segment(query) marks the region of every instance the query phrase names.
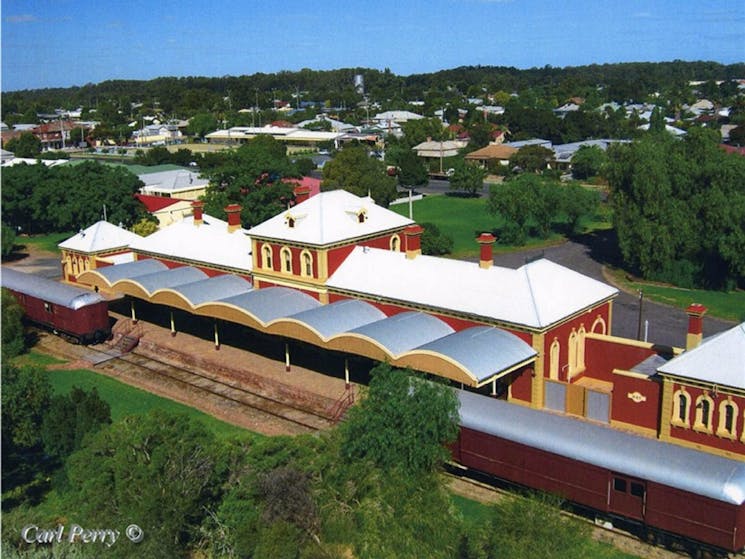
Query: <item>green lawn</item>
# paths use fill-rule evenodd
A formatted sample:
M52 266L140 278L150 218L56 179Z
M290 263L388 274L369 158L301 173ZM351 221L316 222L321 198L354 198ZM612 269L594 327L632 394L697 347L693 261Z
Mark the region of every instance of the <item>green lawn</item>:
M475 240L482 232L493 232L503 225L502 218L489 214L487 210L487 198L465 198L450 196L429 196L420 200L413 202L413 219L420 224L430 222L438 226L442 233L451 237L455 241L451 257L464 259L469 258L478 258L480 249ZM559 235L554 235L548 239L531 239L526 246L517 247L510 245L500 244L499 238L495 247L496 253L526 248L532 248L554 244L564 238ZM408 218L408 203L393 205L389 209Z
M66 393L74 386L89 390L95 387L102 398L110 404L112 420L116 421L128 415L138 415L146 413L152 409L158 409L175 413L183 413L199 420L218 437L225 438L236 436L260 436L242 428L226 423L193 408L128 385L89 370L58 370L48 371L54 391L58 393Z
M63 394L69 392L75 385L87 391L95 387L102 398L110 404L112 420L116 421L125 416L143 414L152 409L159 409L176 413L184 413L199 420L218 437L225 438L236 436L244 436L259 437L263 436L242 428L226 423L193 408L128 385L111 378L86 369L77 370L49 370L48 372L53 389L57 393ZM46 367L53 364L64 363L64 361L35 351L13 358L13 364L20 366Z
M708 315L736 322L745 321L745 292L741 291L728 292L681 288L640 281L631 281L627 279L626 273L620 270L613 270L612 274L615 282L627 290L637 292L642 289L645 298L661 303L684 309L693 303L699 303L708 308Z
M61 233L53 233L44 235L22 236L17 236L15 243L18 246L24 246L29 245L39 250L50 252L59 252L57 245L71 237L76 233L73 232L65 232Z

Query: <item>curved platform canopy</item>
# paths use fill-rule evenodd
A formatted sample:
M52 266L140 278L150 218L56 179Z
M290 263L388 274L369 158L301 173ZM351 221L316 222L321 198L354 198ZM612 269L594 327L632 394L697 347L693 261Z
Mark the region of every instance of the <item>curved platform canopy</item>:
M244 278L231 274L225 274L171 287L165 287L155 290L150 298L151 302L170 306L191 312L201 303L215 302L230 298L247 292L253 289L252 284Z
M384 319L387 315L369 303L353 299L346 299L295 314L275 321L269 328L269 333L288 336L324 347L329 338L335 335L355 328L359 326Z
M215 301L203 303L196 308L197 314L214 317L241 324L264 331L269 323L277 319L287 317L300 312L319 307L322 304L312 297L300 291L284 287L269 287L254 290Z
M532 347L515 335L495 327L478 326L462 330L423 345L394 361L394 365L411 367L418 370L430 371L437 370L439 374L460 382L476 386L480 386L504 376L532 362L538 354Z
M380 361L387 360L393 361L405 353L420 346L453 333L453 329L443 321L430 315L420 312L411 311L401 313L372 322L338 334L329 340L329 348L360 354Z
M150 299L155 292L162 289L171 288L203 280L208 278L207 274L196 268L189 266L179 267L165 270L132 278L122 279L117 281L111 286L116 290L126 294L145 299Z
M78 281L83 284L89 285L103 289L112 289L113 285L118 281L126 279L134 279L138 277L166 270L168 269L166 265L159 261L154 259L145 259L132 262L99 268L92 270L88 270L79 275Z
M389 316L371 303L356 299L343 299L324 305L307 293L287 287L269 287L255 290L247 279L231 274L209 277L201 270L188 266L170 269L154 259L99 269L90 273L108 287L147 301L181 309L198 315L240 324L270 334L307 342L322 348L365 357L441 376L472 386L481 386L529 364L536 358L536 351L517 336L495 327L477 326L457 332L442 319L419 311L408 311Z

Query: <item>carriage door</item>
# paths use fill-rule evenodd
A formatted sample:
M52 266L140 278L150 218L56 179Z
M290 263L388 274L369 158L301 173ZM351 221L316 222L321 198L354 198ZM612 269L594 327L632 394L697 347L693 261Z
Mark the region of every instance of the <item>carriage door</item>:
M643 481L617 474L610 474L609 484L608 507L609 512L616 513L633 519L644 520L646 498L646 487Z

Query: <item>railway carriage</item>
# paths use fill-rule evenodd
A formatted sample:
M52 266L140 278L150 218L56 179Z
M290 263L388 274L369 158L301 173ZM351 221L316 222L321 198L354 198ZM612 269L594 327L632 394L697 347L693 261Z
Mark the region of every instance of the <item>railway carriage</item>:
M524 407L469 392L459 391L461 428L459 437L452 449L455 460L464 466L528 487L560 495L573 503L593 509L603 516L621 518L634 522L655 534L672 534L694 542L729 552L740 552L745 546L745 463L612 429L601 425Z
M110 320L108 313L108 303L100 294L84 289L64 284L53 280L3 267L0 278L2 286L10 290L23 308L26 320L48 329L70 341L84 344L101 342L109 338L111 334Z

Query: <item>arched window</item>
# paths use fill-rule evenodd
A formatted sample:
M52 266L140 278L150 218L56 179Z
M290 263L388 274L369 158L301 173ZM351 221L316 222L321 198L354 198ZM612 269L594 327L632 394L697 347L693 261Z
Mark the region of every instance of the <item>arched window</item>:
M598 315L591 328L591 332L600 334L605 335L607 331L607 326L605 321L602 317Z
M555 337L550 347L549 360L549 368L550 378L554 380L558 380L559 374L560 348L559 340Z
M571 379L577 371L577 345L578 337L576 332L573 328L568 340L568 371L567 380Z
M282 272L287 273L292 273L292 255L291 250L287 247L283 247L280 252L281 258Z
M393 235L390 239L390 250L392 251L399 252L400 250L400 237L397 235Z
M694 430L710 433L712 432L712 422L713 402L711 398L706 395L701 395L696 399L695 412Z
M585 371L585 339L586 331L584 325L581 325L578 332L577 341L577 358L576 363L578 371Z
M262 247L262 264L264 269L273 269L272 246L265 243Z
M728 400L723 400L719 406L719 421L716 435L734 439L736 438L736 421L738 414L738 408L735 402Z
M301 275L305 277L313 277L313 257L309 251L303 250L301 254Z
M689 421L690 409L690 396L683 388L674 393L673 398L673 415L671 419L672 424L680 427L684 427L688 428L690 425Z

